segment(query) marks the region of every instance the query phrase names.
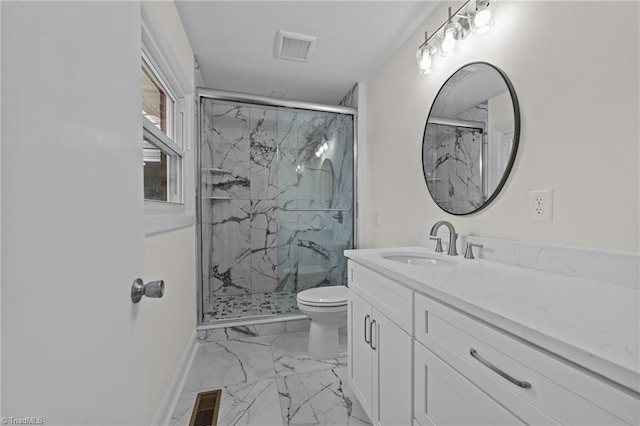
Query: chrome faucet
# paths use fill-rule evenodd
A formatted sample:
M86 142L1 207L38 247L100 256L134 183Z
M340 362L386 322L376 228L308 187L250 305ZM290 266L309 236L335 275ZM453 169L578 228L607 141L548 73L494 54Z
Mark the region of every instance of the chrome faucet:
M430 232L430 236L436 236L438 231L441 226L446 226L449 231L449 238L448 255L456 256L458 255L456 247L457 235L455 231L454 227L450 222L446 221L437 221L433 226Z

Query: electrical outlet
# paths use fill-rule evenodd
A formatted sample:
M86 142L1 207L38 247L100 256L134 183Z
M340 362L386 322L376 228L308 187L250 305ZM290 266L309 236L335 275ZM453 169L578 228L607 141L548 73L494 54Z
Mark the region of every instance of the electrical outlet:
M529 200L528 205L529 215L529 219L533 221L537 221L552 222L553 218L553 190L550 189L546 190L529 191Z
M378 211L374 212L374 225L377 226L380 224L380 212L376 212Z

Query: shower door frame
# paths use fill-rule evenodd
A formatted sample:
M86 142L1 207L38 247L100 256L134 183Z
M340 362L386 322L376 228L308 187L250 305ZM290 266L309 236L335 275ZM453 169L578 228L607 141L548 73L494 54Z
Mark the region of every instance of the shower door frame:
M244 321L259 323L263 318L252 317L248 318L236 318L203 323L203 288L202 257L202 210L201 187L202 174L201 165L202 111L202 100L209 99L227 102L234 102L258 106L293 108L302 110L335 113L351 115L353 119L353 247L358 248L358 234L357 230L358 212L357 175L358 165L357 148L358 144L357 131L358 114L356 108L337 105L332 105L279 98L197 87L196 92L196 128L197 126L195 159L196 165L195 169L196 197L196 248L197 254L196 258L197 278L197 327ZM270 322L284 318L287 314L268 316Z

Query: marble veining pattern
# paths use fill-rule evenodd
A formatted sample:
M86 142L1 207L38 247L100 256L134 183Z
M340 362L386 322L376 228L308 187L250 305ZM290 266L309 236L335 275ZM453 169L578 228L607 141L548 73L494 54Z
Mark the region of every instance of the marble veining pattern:
M195 399L199 391L222 389L222 396L218 421L218 426L239 425L292 425L303 424L326 425L367 425L371 424L347 383L346 358L324 362L319 361L311 368L301 348L307 344L308 332L299 332L286 335L255 337L228 336L225 340L200 344L186 382L171 419L170 425L188 425ZM278 372L278 359L284 357L299 361L289 366L287 373L283 375ZM346 335L343 331L340 340L341 349L346 355Z
M458 252L463 253L467 242L483 244L483 248L474 250L475 256L480 259L520 266L567 276L582 278L633 289L640 290L640 255L633 253L615 252L602 250L527 242L476 236L461 236L458 240ZM428 236L431 225L424 228L421 234L421 245L429 250L434 247ZM443 245L447 238L443 237Z
M193 362L192 368L186 380L183 391L188 392L208 390L213 384L220 385L254 382L275 377L275 371L273 366L270 335L265 337L240 338L214 342L200 345Z
M438 124L431 124L427 129L424 157L425 168L429 171L426 177L429 188L434 199L439 206L448 211L463 213L475 210L483 204L485 195L483 189L481 166L483 138L484 130L479 128L462 127ZM488 105L486 101L456 115L456 119L485 123L485 128L488 121Z
M344 97L343 97L339 103L339 105L350 107L357 107L358 101L357 103L358 98L359 86L357 82Z
M336 368L347 366L346 337L346 333L340 332L340 346L342 350L337 358L324 360L317 360L310 357L307 352L307 332L282 334L275 337L272 342L272 349L274 360L275 371L278 376L285 376L324 370L328 368Z
M276 380L269 379L256 382L222 386L222 393L217 424L221 426L242 425L282 426L283 422L281 414L279 397ZM180 397L177 404L170 422L171 425L188 425L191 417L195 400L199 392L185 392Z
M340 367L327 370L281 377L277 379L277 383L284 423L286 425L369 425L370 421L362 408L356 401L354 394L347 385L347 367Z
M201 141L202 233L203 313L205 321L233 317L238 314L259 315L293 311L288 307L272 310L240 309L234 301L227 309L219 307L225 296L295 292L314 287L346 283L346 260L341 252L353 246L353 118L347 115L291 109L230 104L212 100L204 100L202 104L202 136ZM325 142L329 149L319 158L315 152ZM320 209L339 209L325 212Z
M349 250L346 256L417 291L450 305L583 367L606 377L636 392L640 391L640 324L637 317L640 310L640 295L638 290L591 280L479 259L470 260L457 256L455 265L444 268L417 268L382 259L380 253L393 250L410 251L451 258L421 247Z

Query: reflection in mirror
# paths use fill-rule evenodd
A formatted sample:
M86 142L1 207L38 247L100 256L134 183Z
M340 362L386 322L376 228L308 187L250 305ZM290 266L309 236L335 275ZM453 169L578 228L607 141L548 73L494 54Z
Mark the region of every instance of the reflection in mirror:
M511 83L503 72L490 64L478 62L463 66L447 80L437 95L430 112L425 129L423 143L423 166L426 183L431 195L440 208L451 214L462 215L473 213L485 207L496 197L506 180L514 161L519 137L519 109L517 99Z

